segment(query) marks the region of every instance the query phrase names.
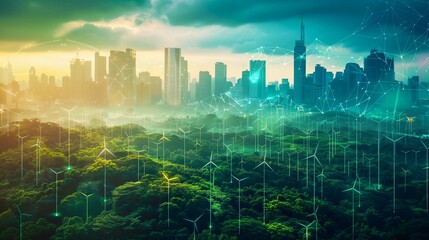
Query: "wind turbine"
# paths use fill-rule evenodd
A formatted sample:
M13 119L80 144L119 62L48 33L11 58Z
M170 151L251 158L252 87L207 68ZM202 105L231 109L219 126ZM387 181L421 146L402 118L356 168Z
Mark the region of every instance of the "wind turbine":
M346 146L341 145L339 146L343 148L343 173L345 173L346 165L346 148L347 148L351 145L344 145Z
M24 167L23 152L23 140L27 137L29 136L20 136L18 133L18 137L20 141L21 149L21 183L25 182L24 181L24 172L23 174Z
M407 156L410 151L411 153L411 150L407 150L409 151L402 151L400 152L404 153L405 157L404 162L405 165L407 165Z
M178 129L183 133L183 167L185 170L186 164L186 134L191 132L189 131L185 131L181 128Z
M22 217L28 217L32 215L21 212L20 208L18 207L20 206L15 207L17 208L19 215L19 239L22 240L22 228L23 224Z
M266 167L268 167L271 171L275 172L272 168L266 161L266 150L265 152L263 161L254 168L255 169L261 166L263 166L263 222L265 225L266 221L266 208L265 204L266 192L265 190L266 186Z
M243 135L245 136L240 135L238 136L242 138L242 153L244 156L244 147L245 145L244 144L245 138L249 137L247 136L249 135Z
M130 138L129 134L125 131L124 132L127 138L127 157L129 157L130 148L129 139Z
M106 211L107 197L107 163L108 162L105 162L104 167L104 201L103 199L104 205L104 211ZM106 141L104 137L103 148L102 150L97 157L98 159L103 153L104 155L104 159L107 161L107 153L108 153L114 157L116 158L116 157L106 146Z
M316 235L316 240L318 239L318 218L317 214L319 207L319 205L318 205L313 213L312 213L306 216L314 216L315 220L314 220L316 225L316 229L314 230L316 230L315 237Z
M213 153L212 152L210 158L209 162L205 164L202 168L202 169L207 167L208 165L209 169L210 187L210 197L209 201L210 205L210 214L209 216L210 220L209 227L211 233L212 225L212 190L214 183L214 175L212 181L212 166L213 166L219 169L218 165L217 165L212 161L212 157Z
M230 162L230 183L232 183L232 150L228 147L231 145L228 145L224 144L224 147L225 145L227 151L226 154L227 160L228 158L228 151L231 155Z
M248 179L248 177L243 178L239 179L236 177L234 176L232 177L238 181L239 190L238 191L239 206L238 221L239 225L238 223L239 229L239 235L241 235L241 181Z
M168 178L167 174L164 172L162 172L163 177L167 180L168 197L168 204L167 202L168 208L168 228L170 225L170 181L172 181L178 179L178 177Z
M86 222L84 223L88 223L89 213L89 197L90 197L95 193L90 194L86 194L82 192L80 192L86 199Z
M303 224L298 222L296 223L304 227L305 229L305 236L306 240L308 240L309 233L308 230L310 227L315 221L312 221L310 224L306 225Z
M140 152L146 151L144 150L133 150L138 154L137 165L137 181L140 181ZM144 175L145 173L145 166L144 167ZM143 162L144 164L145 165L145 162Z
M396 209L396 142L397 142L403 138L405 137L403 136L396 139L388 138L390 137L384 136L393 143L393 213L395 213Z
M404 177L404 186L405 184L404 188L404 192L406 192L407 186L407 176L410 172L410 170L405 170L403 167L402 169Z
M199 140L201 143L202 139L201 137L202 135L202 129L203 129L205 125L200 126L202 127L197 127L195 128L199 129Z
M324 174L324 169L322 169L322 173L317 176L318 177L320 177L321 183L321 199L323 199L323 186L324 178L327 179L327 178Z
M419 151L413 150L412 151L414 154L415 166L417 166L417 156L420 151L419 149Z
M317 154L318 149L319 145L319 143L318 143L314 152L314 153L306 158L308 163L308 160L309 158L313 158L313 212L315 209L315 199L316 195L315 191L316 179L315 171L316 165L315 166L316 161L317 159L317 161L322 168L323 168L323 166L318 158L316 154ZM308 164L307 165L307 173L308 171ZM308 174L307 177L308 179Z
M165 162L165 141L168 140L166 141L171 141L170 139L165 136L165 133L163 129L163 132L162 137L158 140L161 141L162 141L163 147L163 170L164 172Z
M356 190L355 186L356 186L357 181L355 180L353 184L352 188L347 189L342 192L346 192L351 191L352 193L352 232L353 240L355 239L355 232L354 228L355 222L355 191L358 194L363 194L360 191Z
M41 148L40 143L40 139L38 138L36 142L36 144L32 145L32 147L36 147L37 148L36 151L36 163L35 161L36 168L35 172L36 178L35 177L36 186L38 186L38 181L40 169L40 150Z
M55 175L55 182L56 192L55 196L56 194L55 200L56 198L56 210L54 214L55 218L56 217L60 216L60 213L58 211L58 175L64 172L64 171L57 172L55 171L51 168L50 167L50 171L52 171Z
M198 233L197 221L204 215L204 213L202 214L194 220L192 220L184 218L184 220L188 221L189 222L193 223L193 239L195 240L196 238L196 233Z
M70 149L71 145L70 138L70 132L71 128L70 124L71 112L77 108L77 106L74 107L70 109L68 109L61 107L64 111L68 112L68 165L66 169L69 170L71 170L72 169L70 157Z
M193 147L195 147L195 151L199 150L198 149L198 146L202 146L198 141L198 139L196 139L196 142Z

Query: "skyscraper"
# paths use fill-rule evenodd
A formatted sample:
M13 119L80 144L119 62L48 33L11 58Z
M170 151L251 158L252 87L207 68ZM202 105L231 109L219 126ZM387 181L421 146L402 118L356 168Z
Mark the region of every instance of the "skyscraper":
M414 76L410 78L408 78L408 88L409 88L411 92L410 97L410 101L412 105L415 105L419 100L418 90L419 86L419 76Z
M215 70L214 89L214 93L217 97L218 96L223 93L226 92L227 84L227 67L224 63L220 62L216 62L215 65Z
M166 104L176 106L181 104L181 87L180 89L181 83L181 48L165 48L165 67L164 90L164 100Z
M181 103L186 103L188 102L189 94L188 84L189 78L188 67L188 63L182 55L180 59L181 69L180 90L181 99Z
M295 41L294 54L294 101L297 103L302 103L304 102L303 95L303 82L305 81L306 77L306 55L305 36L305 32L303 20L301 22L301 39Z
M266 61L262 60L251 60L250 62L250 66L249 87L249 97L252 98L256 98L260 99L265 97L266 79Z
M77 103L83 103L85 104L89 102L89 97L91 93L90 89L91 89L91 61L85 61L82 59L73 59L70 65L70 72L71 92L72 102Z
M107 93L108 89L107 74L107 61L106 56L102 56L97 52L95 53L94 62L94 76L95 84L97 85L96 92L96 99L97 103L102 104L104 105L108 103L108 97Z
M38 78L36 75L36 71L34 67L31 67L29 71L29 85L28 83L30 93L34 96L38 91L39 87L39 83Z
M242 94L243 98L248 98L249 96L249 85L250 71L246 70L244 71L242 71L242 78L241 76L242 82Z
M135 103L135 99L134 84L136 76L136 54L135 50L131 49L127 49L124 51L120 51L114 50L110 51L109 62L109 100L111 105L132 105Z
M327 87L328 87L328 83L326 79L326 72L327 72L326 68L320 65L321 64L316 64L315 69L313 75L313 82L319 89L320 93L316 96L314 97L318 97L326 93Z
M371 49L370 54L364 60L364 71L367 78L370 84L374 84L378 82L391 82L395 81L394 62L393 58L386 56L383 52L379 52L375 49Z
M199 74L199 81L197 87L197 100L203 100L208 99L211 95L211 84L212 78L211 74L207 71L200 71Z

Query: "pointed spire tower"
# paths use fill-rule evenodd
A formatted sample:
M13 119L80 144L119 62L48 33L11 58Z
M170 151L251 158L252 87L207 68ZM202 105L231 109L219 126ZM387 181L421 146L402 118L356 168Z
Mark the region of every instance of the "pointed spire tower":
M305 42L305 28L303 20L303 15L301 15L301 40L304 44Z
M295 103L300 104L305 103L305 94L303 83L306 77L306 57L305 34L305 29L303 20L303 16L301 16L301 36L300 40L295 40L294 55L294 99Z

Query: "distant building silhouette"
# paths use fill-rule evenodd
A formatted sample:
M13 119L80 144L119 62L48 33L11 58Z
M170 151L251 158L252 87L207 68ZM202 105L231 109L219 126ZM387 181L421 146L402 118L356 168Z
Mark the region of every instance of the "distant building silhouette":
M106 56L102 56L97 52L95 53L94 62L94 79L95 83L97 86L96 91L95 91L97 99L97 103L101 105L105 105L108 104L108 91L107 70L107 60Z
M211 86L212 78L211 74L207 71L200 71L199 74L199 81L197 87L197 100L204 100L210 97L211 95Z
M189 80L188 63L183 56L181 56L180 61L180 65L181 71L180 76L180 87L181 103L184 104L188 102L189 98Z
M217 97L218 96L223 93L226 92L227 84L227 67L224 63L220 62L216 62L215 64L215 68L214 87L214 93Z
M408 87L410 91L410 102L413 106L414 105L419 101L419 97L418 93L419 89L419 78L418 76L414 76L410 78L408 78Z
M246 71L242 71L241 82L242 80L241 86L242 84L242 97L244 98L248 98L249 96L249 87L250 75L250 71L248 70L244 70Z
M134 85L135 87L136 69L136 54L135 50L131 49L127 49L124 51L111 50L109 58L109 100L111 105L118 106L126 105L130 106L135 104L135 92Z
M92 94L93 85L92 87L91 68L91 61L86 61L77 58L72 60L70 64L70 72L71 92L71 96L74 103L81 104L87 104L91 103L90 101L90 97Z
M165 69L164 74L165 72L164 81L164 100L167 105L177 106L181 104L181 99L182 101L181 94L181 48L165 48L165 66L164 64Z
M364 70L366 77L370 84L374 84L378 82L390 82L395 81L394 62L393 58L388 57L383 53L376 50L377 49L372 49L369 54L364 60Z

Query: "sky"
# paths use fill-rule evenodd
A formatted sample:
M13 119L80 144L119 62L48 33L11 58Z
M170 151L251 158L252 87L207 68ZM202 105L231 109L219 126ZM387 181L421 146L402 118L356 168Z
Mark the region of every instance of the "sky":
M99 51L106 56L111 49L122 50L130 47L137 51L137 71L149 71L153 75L163 77L164 47L178 47L182 49L182 55L188 60L191 78L197 77L199 71L209 71L214 74L214 62L224 62L228 67L228 77L240 77L242 71L248 69L250 59L267 59L267 81L273 81L288 78L293 81L293 49L295 40L299 39L301 16L304 20L307 51L307 73L313 72L315 64L319 63L331 71L342 71L347 62L355 62L363 66L363 59L373 47L395 58L396 79L403 80L418 74L423 81L428 78L429 58L429 0L331 0L327 1L313 0L110 0L79 0L69 1L47 0L0 0L0 66L11 63L16 80L27 80L29 67L34 66L38 74L45 73L59 78L69 74L69 63L71 59L77 57L93 61L94 52Z

